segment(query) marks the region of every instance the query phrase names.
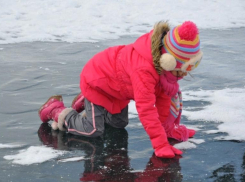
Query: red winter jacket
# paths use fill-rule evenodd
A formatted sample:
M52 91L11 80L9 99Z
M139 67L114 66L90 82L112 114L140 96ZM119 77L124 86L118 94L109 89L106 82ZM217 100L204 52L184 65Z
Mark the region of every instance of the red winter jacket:
M169 112L171 98L163 94L161 85L159 81L159 75L154 66L151 51L151 39L152 31L138 38L133 44L111 47L95 55L84 67L80 76L80 87L82 92L87 99L93 103L102 106L112 114L119 113L122 109L126 107L131 100L135 101L139 118L143 126L150 138L154 149L164 144L167 140L166 134L161 122L164 122Z

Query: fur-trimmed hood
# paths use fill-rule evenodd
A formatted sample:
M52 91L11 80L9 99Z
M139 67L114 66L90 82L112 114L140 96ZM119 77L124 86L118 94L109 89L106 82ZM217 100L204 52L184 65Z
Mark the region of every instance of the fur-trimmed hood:
M167 33L170 29L170 28L167 22L158 22L154 27L153 33L151 39L151 48L153 60L154 65L159 75L160 74L161 74L163 69L160 65L160 60L162 53L161 48L162 50L163 43L162 45L162 40Z
M160 22L155 25L153 30L146 34L145 34L137 39L133 45L134 49L143 57L153 63L154 66L159 75L160 74L161 74L163 69L161 68L160 63L161 52L162 44L162 39L167 33L170 29L168 23L164 22Z

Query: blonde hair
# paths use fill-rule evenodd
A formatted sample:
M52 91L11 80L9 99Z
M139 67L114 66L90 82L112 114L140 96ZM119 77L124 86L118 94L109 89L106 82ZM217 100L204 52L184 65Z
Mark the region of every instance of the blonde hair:
M162 74L163 69L160 65L160 58L162 54L161 49L163 45L162 44L162 40L167 33L170 29L169 24L167 22L161 21L157 23L156 23L154 27L153 33L151 39L151 51L153 58L153 63L155 67L155 68L159 75Z

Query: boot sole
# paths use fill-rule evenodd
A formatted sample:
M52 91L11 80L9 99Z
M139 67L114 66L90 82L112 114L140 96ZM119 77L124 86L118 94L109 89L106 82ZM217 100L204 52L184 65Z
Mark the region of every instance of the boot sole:
M59 101L63 101L63 99L61 95L54 95L56 96L51 96L40 108L38 111L39 117L40 115L40 113L43 108L51 99L55 99Z

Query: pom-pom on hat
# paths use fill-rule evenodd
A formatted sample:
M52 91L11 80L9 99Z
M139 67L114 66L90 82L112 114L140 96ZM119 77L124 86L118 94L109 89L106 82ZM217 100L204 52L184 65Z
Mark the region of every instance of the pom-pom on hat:
M191 21L187 21L180 25L175 27L166 34L162 40L163 45L162 50L162 55L160 59L160 65L165 71L180 70L186 72L192 71L194 69L198 66L202 58L203 53L200 50L200 45L199 34L197 26L192 22Z

